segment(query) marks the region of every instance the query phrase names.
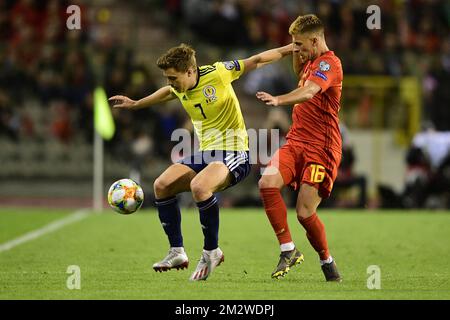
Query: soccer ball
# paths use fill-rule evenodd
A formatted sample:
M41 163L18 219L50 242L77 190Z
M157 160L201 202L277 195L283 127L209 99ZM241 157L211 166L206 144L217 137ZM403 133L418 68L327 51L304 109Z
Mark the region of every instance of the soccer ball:
M110 188L108 192L108 202L112 209L121 214L130 214L136 211L141 207L144 200L144 194L142 189L140 185L134 181L130 179L122 179L113 183Z

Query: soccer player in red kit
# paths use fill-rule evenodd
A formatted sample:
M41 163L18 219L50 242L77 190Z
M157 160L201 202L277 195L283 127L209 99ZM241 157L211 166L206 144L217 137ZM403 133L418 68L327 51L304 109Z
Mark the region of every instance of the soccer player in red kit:
M314 15L299 16L291 25L289 31L293 41L293 67L299 78L298 88L284 95L274 96L264 92L259 92L255 95L269 106L295 105L292 114L293 123L287 135L287 142L274 155L259 181L259 187L265 210L279 242L281 250L280 259L276 269L272 274L273 279L285 275L291 267L303 261L303 255L294 245L287 221L287 210L280 191L286 184L298 191L296 210L298 221L305 229L308 240L319 256L321 267L327 281L342 281L335 263L329 252L324 225L316 213L318 206L323 198L327 198L331 192L341 158L341 139L338 114L340 108L343 74L340 60L327 46L324 35L324 27L319 18Z

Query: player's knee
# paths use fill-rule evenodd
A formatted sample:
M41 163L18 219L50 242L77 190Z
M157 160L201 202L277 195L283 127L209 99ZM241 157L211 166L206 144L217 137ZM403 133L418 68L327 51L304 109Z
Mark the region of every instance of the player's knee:
M301 219L304 219L309 217L313 215L316 211L316 207L306 201L299 201L301 202L297 203L296 209L297 217Z
M203 183L198 179L193 179L190 184L190 188L193 195L194 199L202 199L206 193L207 194L209 192Z
M270 183L269 179L268 179L264 176L263 176L259 179L258 184L259 189L270 188Z
M167 192L168 192L169 187L169 183L164 179L160 177L159 177L154 181L153 188L154 186L154 191L156 198L161 198L165 197Z
M263 175L259 180L258 182L258 186L260 190L262 189L269 188L273 188L278 187L275 181L274 182L272 178L271 180L269 176L265 176Z

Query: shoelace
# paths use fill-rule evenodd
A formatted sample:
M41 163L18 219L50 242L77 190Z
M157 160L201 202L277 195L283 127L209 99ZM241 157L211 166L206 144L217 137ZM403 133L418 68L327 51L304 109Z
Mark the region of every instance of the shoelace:
M282 257L287 260L289 261L292 257L293 256L288 254L290 253L287 251L286 252L282 252L280 255L280 259Z
M284 260L280 260L278 266L280 266L283 262L287 264L289 264L290 261L292 257L290 257L288 252L282 252L280 255L280 259L282 259Z
M178 253L174 251L169 251L169 253L167 257L162 261L167 262L169 262L175 258L176 258L176 256L180 253Z
M200 259L199 258L199 262L207 263L206 253L202 253L202 255Z

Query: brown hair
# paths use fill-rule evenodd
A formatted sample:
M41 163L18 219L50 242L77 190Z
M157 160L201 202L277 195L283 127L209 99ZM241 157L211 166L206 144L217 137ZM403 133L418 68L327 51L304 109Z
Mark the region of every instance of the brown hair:
M170 68L174 68L178 72L186 72L191 67L196 68L197 66L195 56L195 50L188 45L182 43L180 46L174 47L170 49L158 59L156 63L159 68L163 70L166 70Z
M317 16L312 14L308 14L308 15L299 16L291 25L289 29L289 34L291 35L310 32L318 32L323 34L324 30L324 27L321 21Z

